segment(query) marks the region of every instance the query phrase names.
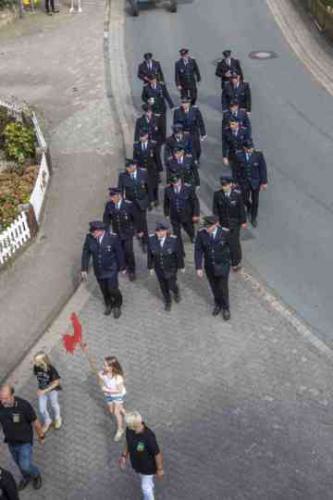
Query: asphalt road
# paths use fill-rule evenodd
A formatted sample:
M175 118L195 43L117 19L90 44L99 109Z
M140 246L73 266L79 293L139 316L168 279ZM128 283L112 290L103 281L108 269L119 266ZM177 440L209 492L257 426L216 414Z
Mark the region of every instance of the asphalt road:
M258 228L245 233L244 249L247 260L262 279L313 328L317 335L329 343L333 343L332 271L333 219L332 185L333 181L332 157L333 153L333 100L298 59L285 41L264 0L204 0L180 1L178 14L170 14L165 9L146 6L142 9L138 18L126 17L126 42L128 62L135 105L140 109L141 82L136 78L137 65L145 51L152 51L162 63L169 89L176 101L178 94L174 85L174 63L182 46L189 47L199 63L203 78L199 91L198 103L204 115L208 131L208 138L204 145L201 173L201 197L209 207L213 190L217 188L219 176L223 170L220 133L221 120L220 105L220 83L215 77L215 64L223 49L231 48L241 60L245 75L251 85L253 97L252 121L256 146L264 150L269 170L269 190L261 196ZM271 50L277 53L277 58L264 61L250 59L247 54L254 50Z

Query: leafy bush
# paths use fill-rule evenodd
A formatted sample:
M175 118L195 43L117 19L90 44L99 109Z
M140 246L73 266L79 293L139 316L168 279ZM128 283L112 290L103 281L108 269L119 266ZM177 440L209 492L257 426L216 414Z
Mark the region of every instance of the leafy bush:
M5 8L12 7L18 4L16 0L0 0L0 10Z
M4 149L7 159L15 161L20 165L23 166L27 159L35 157L35 137L33 128L18 122L6 124L3 134L5 139L4 145Z

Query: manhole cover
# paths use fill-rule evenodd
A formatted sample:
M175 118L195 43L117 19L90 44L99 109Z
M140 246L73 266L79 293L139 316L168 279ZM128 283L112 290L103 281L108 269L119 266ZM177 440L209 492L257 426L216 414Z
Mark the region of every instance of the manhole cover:
M272 51L253 51L249 53L249 58L263 60L270 59L278 57L276 53Z

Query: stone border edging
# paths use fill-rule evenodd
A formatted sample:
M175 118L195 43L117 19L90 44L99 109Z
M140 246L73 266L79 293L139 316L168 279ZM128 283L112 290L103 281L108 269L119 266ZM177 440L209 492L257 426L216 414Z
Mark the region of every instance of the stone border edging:
M320 45L315 39L308 28L297 10L289 0L265 0L275 20L291 48L317 81L333 96L333 60Z

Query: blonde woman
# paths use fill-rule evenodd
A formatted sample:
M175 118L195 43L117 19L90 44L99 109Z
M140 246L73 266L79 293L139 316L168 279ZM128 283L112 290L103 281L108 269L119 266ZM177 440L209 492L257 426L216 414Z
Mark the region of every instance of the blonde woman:
M37 397L38 395L39 409L43 423L42 429L45 434L53 423L48 410L48 404L49 402L53 412L55 429L60 429L62 422L60 407L58 399L58 392L61 390L60 379L61 378L56 369L51 363L49 358L45 352L40 351L34 356L33 363L34 363L33 370L35 376L36 376L38 384Z
M116 357L113 356L104 358L104 366L102 371L98 372L99 381L107 403L110 413L115 416L117 425L117 431L114 438L114 441L118 442L121 438L124 432L124 417L125 413L123 405L124 401L124 397L126 394L126 389L124 383L124 377L122 368Z

